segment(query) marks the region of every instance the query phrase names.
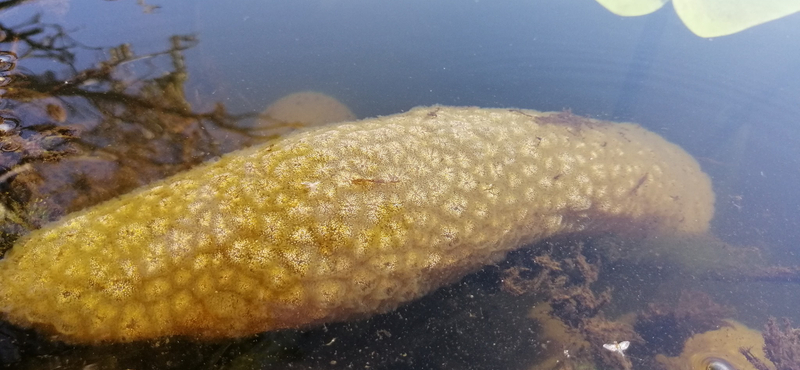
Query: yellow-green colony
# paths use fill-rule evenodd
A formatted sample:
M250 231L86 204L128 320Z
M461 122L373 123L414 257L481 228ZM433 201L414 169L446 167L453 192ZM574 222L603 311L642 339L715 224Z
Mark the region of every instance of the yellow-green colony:
M35 328L72 342L127 341L173 335L207 338L243 336L264 331L343 320L385 312L503 258L508 251L552 236L578 232L706 232L714 210L711 184L694 159L677 146L634 124L619 124L579 118L567 113L544 113L528 110L428 107L401 114L316 128L268 144L232 153L210 163L69 216L20 240L0 263L0 310L10 322Z
M766 364L771 364L764 352L765 341L761 332L751 329L740 323L733 320L725 320L725 324L716 330L695 334L684 342L683 351L676 357L669 357L659 354L654 358L668 369L683 370L705 370L710 369L735 370L758 370L742 353L740 349L747 349L751 356ZM767 369L774 369L774 366L768 366Z

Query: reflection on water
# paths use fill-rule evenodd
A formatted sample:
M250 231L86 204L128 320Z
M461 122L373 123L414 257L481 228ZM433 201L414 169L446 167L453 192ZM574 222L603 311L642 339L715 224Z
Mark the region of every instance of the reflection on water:
M800 236L796 223L800 193L796 192L797 117L797 52L776 46L782 35L799 35L798 30L778 21L721 40L690 40L674 15L665 11L635 19L621 19L579 2L508 4L407 4L401 8L385 2L365 4L332 1L274 4L149 3L128 1L32 2L0 1L0 188L0 247L5 253L19 237L53 220L254 143L276 139L294 129L317 124L300 118L324 103L284 116L266 107L295 91L318 91L339 99L341 117L396 113L419 103L518 107L553 110L571 108L578 114L639 121L694 153L714 181L717 198L716 237L621 240L612 237L549 241L512 254L507 260L390 313L357 321L213 342L168 338L132 344L68 345L7 323L0 326L0 365L19 368L332 369L533 369L654 368L659 363L671 368L701 368L717 361L742 367L796 369L798 359L784 356L800 336L790 322L767 321L769 316L789 316L797 323L799 269L796 246ZM715 351L714 333L746 329L731 318L762 331L769 345L764 353L738 350L756 345L758 335L726 343L725 352ZM626 357L603 349L602 344L631 341ZM269 122L269 132L257 123Z
M197 42L193 36L173 36L168 39L168 49L142 55L136 54L128 43L104 49L105 58L89 68L79 70L73 65L77 53L90 49L76 42L60 27L47 25L34 18L6 31L9 46L18 50L20 58L49 59L59 66L40 73L22 69L10 79L3 95L7 110L17 118L5 118L12 125L2 137L3 151L0 159L7 181L4 201L11 216L2 227L11 235L20 234L71 211L83 208L164 176L189 168L247 140L246 132L235 125L238 118L227 113L221 103L202 112L194 110L186 100L183 85L187 78L183 53ZM214 136L224 133L233 134L223 146Z
M0 52L0 87L5 86L11 81L8 72L14 69L16 65L17 57L15 53L11 52Z

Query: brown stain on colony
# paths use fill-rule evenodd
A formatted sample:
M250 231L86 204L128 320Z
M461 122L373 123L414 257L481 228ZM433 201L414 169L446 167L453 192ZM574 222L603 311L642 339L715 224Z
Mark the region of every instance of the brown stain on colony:
M0 309L10 322L37 328L71 342L129 341L177 334L203 338L243 336L264 331L342 320L388 311L503 258L506 252L554 235L578 232L705 232L714 211L710 181L690 155L657 135L632 124L613 124L590 120L585 125L563 124L551 113L522 110L436 107L414 109L407 113L318 128L293 135L272 144L243 150L67 217L20 240L0 264Z

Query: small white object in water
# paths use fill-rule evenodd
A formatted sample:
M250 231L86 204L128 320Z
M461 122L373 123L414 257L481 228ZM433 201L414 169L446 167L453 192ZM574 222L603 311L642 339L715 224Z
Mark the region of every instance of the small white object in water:
M629 341L624 341L617 343L619 342L614 341L613 343L602 344L604 348L610 351L619 353L622 357L625 357L624 351L629 347L630 343Z

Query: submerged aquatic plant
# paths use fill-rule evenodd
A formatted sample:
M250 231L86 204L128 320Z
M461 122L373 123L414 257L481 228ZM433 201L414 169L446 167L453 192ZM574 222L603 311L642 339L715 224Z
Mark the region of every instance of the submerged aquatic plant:
M778 320L774 318L770 318L765 326L763 334L765 343L764 350L766 356L775 366L777 370L791 370L800 368L800 329L792 327L792 323L788 318L784 318L781 324L778 324ZM748 357L748 360L756 366L755 361Z
M568 357L562 366L576 366L584 360L580 358L587 355L609 368L633 369L632 357L623 355L631 342L640 344L645 342L634 329L631 323L607 318L602 311L612 300L612 290L608 288L597 294L593 287L600 277L603 270L603 256L590 253L583 243L570 243L548 242L547 247L537 252L529 251L520 254L524 259L527 254L530 258L508 268L504 271L503 286L505 290L514 294L533 294L542 295L552 308L550 314L562 322L585 340L588 346L579 348L573 348L576 358ZM608 351L609 347L603 345L617 343L612 348L620 351ZM625 342L624 348L617 346Z

